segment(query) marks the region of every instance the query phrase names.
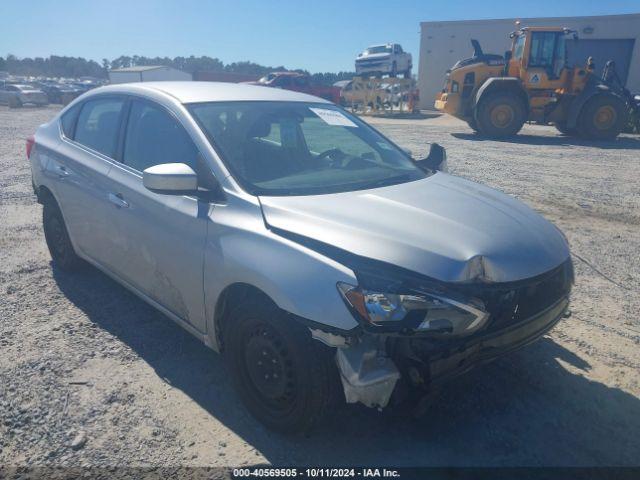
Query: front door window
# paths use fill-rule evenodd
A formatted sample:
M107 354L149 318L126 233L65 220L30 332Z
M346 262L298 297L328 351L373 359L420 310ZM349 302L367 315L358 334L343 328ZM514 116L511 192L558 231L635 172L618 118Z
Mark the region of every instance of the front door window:
M554 79L558 78L564 65L565 50L564 45L564 36L556 32L532 32L532 41L529 62L529 67L533 67L544 68L549 78Z

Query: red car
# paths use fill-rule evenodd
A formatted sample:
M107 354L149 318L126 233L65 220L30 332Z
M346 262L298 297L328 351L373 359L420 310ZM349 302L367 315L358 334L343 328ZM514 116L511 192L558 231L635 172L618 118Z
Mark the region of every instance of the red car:
M330 86L316 85L311 83L309 75L295 72L273 72L261 78L256 82L250 82L256 85L268 86L306 93L326 99L334 103L339 104L340 100L340 89L336 87Z

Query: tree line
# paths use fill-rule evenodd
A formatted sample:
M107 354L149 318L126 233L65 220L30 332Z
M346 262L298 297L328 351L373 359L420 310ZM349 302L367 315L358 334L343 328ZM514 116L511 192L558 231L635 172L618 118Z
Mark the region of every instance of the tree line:
M99 78L108 78L108 69L123 68L135 66L159 65L168 66L191 73L199 71L225 72L259 76L275 71L294 71L302 73L310 73L304 70L298 69L290 70L283 66L271 67L248 61L235 62L226 64L217 58L205 56L173 57L121 56L112 60L103 59L101 64L93 60L88 60L84 58L52 55L48 57L22 58L10 54L5 57L0 57L0 71L6 71L14 75L54 77L69 77L76 78L84 76L89 76ZM312 81L321 84L329 85L337 81L350 79L354 76L354 72L341 72L336 73L330 72L311 74Z

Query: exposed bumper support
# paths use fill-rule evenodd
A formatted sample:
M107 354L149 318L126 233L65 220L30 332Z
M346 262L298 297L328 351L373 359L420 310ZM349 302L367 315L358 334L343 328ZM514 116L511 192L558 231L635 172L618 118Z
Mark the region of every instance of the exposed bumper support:
M400 377L400 373L391 359L387 357L384 351L379 349L377 339L373 337L363 337L359 343L348 348L338 348L336 358L339 369L347 403L360 402L369 407L383 408L387 405L397 382Z

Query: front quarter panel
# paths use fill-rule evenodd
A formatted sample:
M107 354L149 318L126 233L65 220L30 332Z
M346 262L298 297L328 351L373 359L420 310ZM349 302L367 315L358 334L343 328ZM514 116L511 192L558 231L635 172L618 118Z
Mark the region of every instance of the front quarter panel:
M255 198L249 199L228 195L228 204L214 206L209 213L210 218L205 255L204 282L207 316L210 326L207 330L215 346L215 326L213 322L217 300L226 287L238 283L250 284L264 292L282 309L308 320L344 331L353 330L358 324L345 305L336 287L337 282L357 283L354 273L344 266L309 249L277 235L266 228L259 204Z

